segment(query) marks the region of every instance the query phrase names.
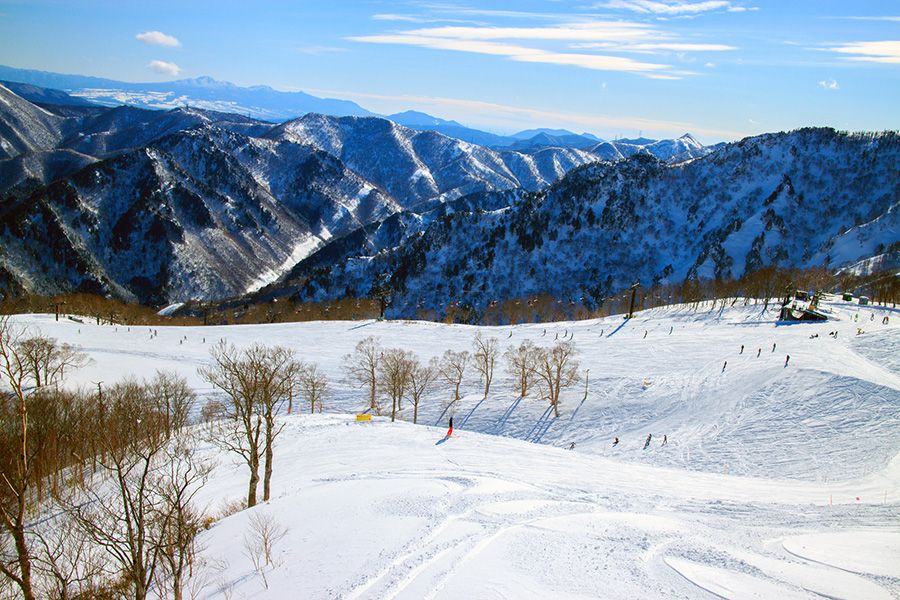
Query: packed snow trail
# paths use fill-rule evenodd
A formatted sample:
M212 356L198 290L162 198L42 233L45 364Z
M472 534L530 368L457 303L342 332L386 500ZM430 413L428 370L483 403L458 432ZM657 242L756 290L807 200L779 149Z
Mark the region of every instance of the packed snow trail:
M272 514L289 532L279 549L281 560L267 572L268 591L240 547L250 511L237 513L216 524L199 539L208 565L219 565L202 597L221 598L223 588L248 598L334 597L363 599L470 598L563 598L706 597L704 590L780 595L806 598L810 591L836 598L890 598L900 592L900 573L891 568L900 560L900 457L883 473L860 480L828 485L700 473L638 464L624 470L618 461L469 431L436 448L432 442L444 431L380 418L364 425L338 415L290 416L279 446L272 501L252 510ZM227 457L223 457L202 496L214 504L244 494L245 480ZM852 549L852 558L840 559L845 549ZM871 532L877 532L877 543L870 546Z

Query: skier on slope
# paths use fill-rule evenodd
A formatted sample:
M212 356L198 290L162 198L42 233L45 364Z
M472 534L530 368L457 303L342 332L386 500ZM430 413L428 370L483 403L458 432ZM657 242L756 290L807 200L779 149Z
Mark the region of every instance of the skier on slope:
M617 437L615 437L612 445L613 447L617 446L619 442L619 438Z
M738 354L743 354L744 349L744 345L742 344L740 349L740 353Z
M647 438L643 447L644 450L646 450L650 444L652 437L652 433L648 433L648 434Z
M757 358L759 358L761 353L761 348L759 348L758 351Z
M724 373L726 369L727 365L727 360L726 360L723 365L722 372Z
M661 446L663 446L667 445L667 435L664 434L663 440Z
M448 430L446 434L446 438L448 438L452 436L453 430L453 419L452 415L449 419L449 426Z
M790 355L788 355L786 356L786 360L784 366L785 367L787 367L789 363L790 357Z

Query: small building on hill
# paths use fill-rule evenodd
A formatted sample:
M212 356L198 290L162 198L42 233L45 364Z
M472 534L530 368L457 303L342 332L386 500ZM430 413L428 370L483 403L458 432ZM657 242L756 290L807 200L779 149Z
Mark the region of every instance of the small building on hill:
M812 295L811 300L809 294L798 292L793 299L789 299L782 306L779 318L782 321L828 321L828 316L818 310L819 293Z

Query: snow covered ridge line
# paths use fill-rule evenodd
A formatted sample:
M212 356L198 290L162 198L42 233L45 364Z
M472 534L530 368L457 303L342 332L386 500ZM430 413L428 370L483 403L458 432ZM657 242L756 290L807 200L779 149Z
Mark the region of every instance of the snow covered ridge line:
M0 286L43 294L81 290L162 306L189 298L208 299L238 296L288 270L316 248L315 240L345 240L351 233L361 238L362 249L350 255L326 243L313 260L334 271L346 296L366 297L377 277L393 280L398 297L425 266L435 272L422 280L424 308L436 309L439 298L461 301L474 288L476 304L546 292L559 297L604 297L635 280L671 282L690 274L725 277L765 266L841 265L865 259L895 238L897 213L886 208L895 196L896 135L850 136L827 130L808 130L750 138L666 169L643 152L612 164L596 162L600 156L575 148L543 148L530 153L494 150L427 131L417 131L380 118L338 118L312 114L277 126L242 116L191 109L148 111L131 108L69 107L54 115L5 90L2 118L12 126L6 140L9 158L0 165L0 180L14 197L1 214ZM450 200L466 209L415 225L417 214ZM329 281L306 294L334 299L336 281ZM510 272L521 274L498 289L493 281ZM478 253L461 248L461 239L478 240ZM546 190L547 185L580 166L582 170ZM448 247L442 258L431 256L440 244ZM405 219L390 219L403 209L413 211ZM502 212L516 198L531 198Z
M309 270L309 282L301 282L300 299L325 300L347 292L364 296L373 281L391 281L396 316L411 316L420 308L440 311L451 302L481 309L494 301L547 294L561 299L589 299L595 305L638 280L644 285L669 284L695 278L730 279L770 267L793 268L823 267L830 270L888 251L894 252L900 225L900 213L896 209L900 188L895 165L900 161L900 136L892 132L875 135L847 135L824 129L806 129L784 134L769 134L726 145L710 156L669 167L647 156L616 163L595 163L574 169L558 182L536 194L524 195L502 214L459 214L432 222L423 233L362 263L350 254L326 270ZM862 157L873 162L863 167Z

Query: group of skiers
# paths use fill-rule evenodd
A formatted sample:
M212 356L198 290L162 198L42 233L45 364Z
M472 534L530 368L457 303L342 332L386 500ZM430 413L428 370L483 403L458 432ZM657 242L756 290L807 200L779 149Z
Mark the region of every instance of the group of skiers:
M724 373L727 367L728 362L729 361L725 360L721 372ZM790 355L786 355L786 359L784 367L788 366L790 359ZM743 354L745 347L743 344L740 347L739 355ZM774 353L777 347L777 343L773 343L773 346L771 352ZM761 348L758 348L757 357L758 359L761 355ZM833 332L836 338L837 332ZM818 337L817 333L816 335L810 337ZM828 335L832 335L831 333Z

